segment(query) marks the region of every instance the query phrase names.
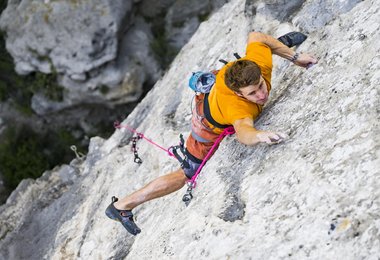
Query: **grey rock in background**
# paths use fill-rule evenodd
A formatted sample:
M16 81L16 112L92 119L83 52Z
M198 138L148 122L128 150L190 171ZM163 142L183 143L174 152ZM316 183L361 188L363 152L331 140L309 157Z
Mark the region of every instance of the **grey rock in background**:
M187 43L187 42L196 30L201 22L204 20L206 20L213 10L217 10L218 9L229 0L221 0L215 1L209 0L207 1L203 0L189 1L183 0L179 0L174 2L170 9L168 9L167 13L165 18L166 22L165 26L168 33L168 40L171 45L176 48L180 48Z
M137 62L141 68L145 64L150 64L149 68L152 77L158 77L158 68L151 68L155 62L149 53L149 45L151 34L149 28L140 22L132 25L132 2L124 1L10 1L6 9L2 14L0 22L1 28L7 32L7 48L15 61L16 71L23 75L36 71L47 73L57 72L60 77L59 81L66 89L64 102L52 102L40 95L35 96L31 107L39 114L45 114L83 103L99 103L107 101L111 104L130 100L135 101L141 94L143 85L147 77L144 69L138 69ZM130 47L122 42L131 41L131 35L136 42L136 36L126 33L130 30L139 30L140 58L122 48ZM108 87L107 95L103 95L99 89L104 85ZM144 51L143 58L140 52ZM114 97L120 95L120 99Z
M292 1L278 0L262 1L250 0L246 0L246 12L254 13L258 13L263 15L268 16L281 22L286 22L290 20L294 14L298 12L302 5L304 4L305 0L294 0Z
M153 85L161 74L163 69L156 59L151 46L154 37L152 30L156 22L166 24L163 39L173 49L173 54L182 47L195 31L200 24L202 15L206 19L211 12L221 6L226 1L199 1L195 3L187 1L157 1L153 4L149 1L86 1L10 1L1 16L0 28L7 33L6 42L8 50L14 59L17 72L24 75L36 71L47 73L57 73L59 77L58 81L65 88L63 101L55 102L48 99L41 94L36 94L32 101L32 108L38 115L43 115L84 104L106 104L110 106L136 101L142 95L144 85Z
M184 190L147 203L133 210L142 231L136 238L128 234L121 225L106 218L104 211L111 201L111 195L122 197L141 187L152 179L178 168L178 163L163 152L144 141L139 142L139 153L144 161L141 165L135 164L128 143L131 133L125 130L118 130L108 139L92 138L86 160L45 173L43 178L22 182L8 202L0 208L0 258L9 259L213 259L235 258L240 259L307 259L375 259L379 256L380 182L379 176L380 154L379 99L380 95L379 22L379 1L361 1L349 10L336 10L329 24L313 31L297 51L315 53L320 62L309 70L296 67L288 61L275 57L270 100L255 124L258 129L285 131L291 138L280 145L249 147L239 144L235 137L227 137L202 171L190 205L186 208L181 200ZM235 0L226 5L201 26L181 51L167 72L123 123L136 128L147 136L165 147L178 143L178 134L189 133L190 106L193 94L186 86L191 71L219 68L218 58L233 59L233 52L243 53L248 32L253 28L276 35L286 28L297 30L292 21L299 19L296 13L290 22L283 24L264 15L246 16L245 1ZM320 4L318 0L309 0L307 6Z
M331 21L337 17L337 15L348 12L359 3L363 0L346 0L344 1L306 1L301 11L293 21L295 25L300 27L304 31L308 33L312 33L313 31L318 30L322 28Z
M180 49L196 30L201 22L211 13L224 4L225 0L201 1L195 3L177 0L145 1L57 1L51 0L17 1L11 0L0 16L0 28L6 32L6 47L14 59L16 71L22 75L37 72L56 75L59 84L63 86L63 100L52 100L46 97L43 90L33 95L30 103L34 114L25 115L19 111L12 101L0 103L0 118L4 123L0 125L0 142L5 140L1 135L7 127L22 128L25 124L41 134L59 129L67 129L83 143L88 144L88 136L105 135L105 130L112 126L113 121L129 114L138 101L155 83ZM197 7L198 3L202 8Z

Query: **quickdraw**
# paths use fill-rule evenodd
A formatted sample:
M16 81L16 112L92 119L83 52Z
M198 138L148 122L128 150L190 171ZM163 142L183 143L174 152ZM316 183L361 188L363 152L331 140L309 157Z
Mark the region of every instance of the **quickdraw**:
M145 136L144 134L138 132L134 129L126 125L121 125L117 120L114 124L114 127L118 129L124 128L136 134L136 136L131 139L132 141L132 145L131 149L134 154L135 158L134 157L134 162L140 164L142 163L142 159L140 158L138 154L137 141L141 139L144 139L164 151L170 156L176 158L180 163L182 168L183 167L187 167L189 166L187 160L186 153L184 145L184 139L182 134L180 134L180 141L179 145L173 146L172 146L167 149L164 148ZM179 150L182 154L182 157L178 152Z
M137 150L138 150L137 145L137 141L143 138L142 137L142 136L138 134L136 135L138 136L132 137L132 145L131 149L134 154L135 157L134 160L135 163L140 164L143 162L141 158L139 156Z
M71 145L70 148L75 154L77 159L81 161L83 161L84 160L86 156L82 153L77 151L77 147L75 145Z

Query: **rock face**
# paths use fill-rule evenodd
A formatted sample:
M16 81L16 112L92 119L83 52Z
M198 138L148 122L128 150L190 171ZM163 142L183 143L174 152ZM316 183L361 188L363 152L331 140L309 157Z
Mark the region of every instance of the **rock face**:
M28 74L36 71L57 74L59 83L65 88L63 101L57 102L47 99L43 94L36 94L32 101L32 108L37 114L41 115L84 104L95 104L106 103L111 106L136 101L142 94L144 85L153 85L159 77L163 69L156 59L154 51L160 52L163 44L171 43L170 48L180 49L196 30L199 25L201 16L206 15L221 6L225 1L200 1L196 3L185 1L165 0L150 4L151 1L100 1L64 1L42 0L27 1L11 0L2 14L0 21L0 28L7 32L7 49L14 58L16 71L20 74ZM153 41L159 41L158 46L153 51L151 47ZM157 36L158 32L153 31L158 27L162 28L162 36ZM148 21L158 20L157 24ZM155 40L154 35L159 38ZM165 14L165 10L170 10Z
M63 102L53 102L40 95L34 95L31 107L39 114L44 114L80 104L85 102L94 104L108 101L109 105L136 100L141 95L143 84L148 81L153 82L159 77L159 68L150 51L149 44L152 37L149 26L142 19L131 20L133 6L131 1L9 1L7 8L2 14L0 22L2 29L7 32L7 48L14 58L16 71L21 74L28 74L34 71L40 71L44 73L58 73L59 81L66 89Z
M325 9L316 10L321 1L307 1L289 16L289 20L274 19L261 11L266 9L264 2L253 5L241 0L235 0L227 4L200 27L176 58L168 71L123 123L136 128L150 138L166 147L178 143L178 134L189 132L190 107L193 93L187 88L187 78L194 70L219 68L218 58L233 60L233 52L243 53L248 32L253 28L277 36L289 30L309 31L309 37L297 51L315 53L320 62L309 70L301 69L275 56L270 99L259 119L254 123L258 129L270 129L286 132L291 138L280 145L247 147L238 143L235 137L227 137L203 170L194 193L195 197L187 208L181 200L184 190L142 205L134 211L142 233L135 238L128 234L121 225L106 218L104 212L112 195L122 197L141 187L150 180L178 168L178 163L147 142L139 141L139 153L144 162L140 166L134 163L129 144L130 132L118 129L108 140L92 138L86 160L78 160L49 172L35 181L24 181L0 209L0 259L228 259L306 259L376 259L380 254L380 181L379 177L380 155L379 96L380 74L379 43L380 33L378 19L380 5L378 1L353 2L342 9L330 10L331 18L324 19ZM323 21L303 20L306 9L313 9ZM328 0L326 6L334 6Z
M7 1L3 1L1 7L0 28L6 32L7 48L14 58L17 73L24 74L32 73L32 81L20 80L15 74L10 77L14 82L26 82L22 84L16 84L5 80L0 86L6 85L6 92L13 93L9 99L0 101L0 144L4 142L3 131L8 128L24 129L25 124L39 133L56 132L65 129L78 139L78 143L88 144L88 136L99 135L108 136L104 128L118 118L129 114L147 91L152 87L180 49L196 30L202 20L225 3L225 0L192 1L172 0L147 1L52 1L54 0L16 1L8 1L7 8L2 12ZM56 78L63 89L56 84ZM5 201L0 197L0 205ZM8 64L3 64L1 70ZM0 194L3 192L0 184Z

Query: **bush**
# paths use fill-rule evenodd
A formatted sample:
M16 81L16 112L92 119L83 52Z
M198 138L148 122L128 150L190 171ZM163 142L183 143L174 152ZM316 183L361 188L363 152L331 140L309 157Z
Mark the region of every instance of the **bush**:
M3 175L5 186L14 189L22 179L29 178L36 178L40 176L44 170L50 166L47 158L43 153L44 148L37 138L37 135L29 130L23 130L22 132L18 132L10 128L5 132L5 142L0 145L0 170Z
M0 145L0 170L4 178L4 183L7 188L14 189L16 188L20 181L26 178L39 178L43 172L59 164L66 163L73 159L74 155L70 149L70 145L74 144L77 142L73 136L66 130L60 130L56 132L41 135L35 132L27 126L17 129L9 126L4 135L4 141Z
M150 47L156 59L162 68L167 68L170 64L177 54L179 50L175 49L168 41L165 29L165 25L163 20L157 20L152 22L152 25L153 39L150 43Z
M5 83L6 82L0 81L0 102L5 101L7 98L8 97L7 92L7 87Z
M62 101L63 99L63 87L59 86L57 82L57 73L53 70L54 71L50 74L45 74L40 72L36 72L30 76L32 84L31 83L30 89L32 93L41 93L46 97L51 100L56 101Z
M49 57L45 56L38 57L39 59L50 63L52 73L46 74L39 72L35 72L25 76L18 75L14 70L13 59L7 51L5 47L4 33L0 31L0 102L10 99L18 110L28 115L32 112L30 105L33 94L40 93L49 99L55 101L62 101L64 90L57 82L58 75Z

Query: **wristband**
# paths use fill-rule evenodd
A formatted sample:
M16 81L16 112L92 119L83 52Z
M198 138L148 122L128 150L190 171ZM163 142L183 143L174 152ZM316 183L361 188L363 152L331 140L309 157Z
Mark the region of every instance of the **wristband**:
M292 58L289 60L294 63L298 58L299 57L299 53L296 52Z

